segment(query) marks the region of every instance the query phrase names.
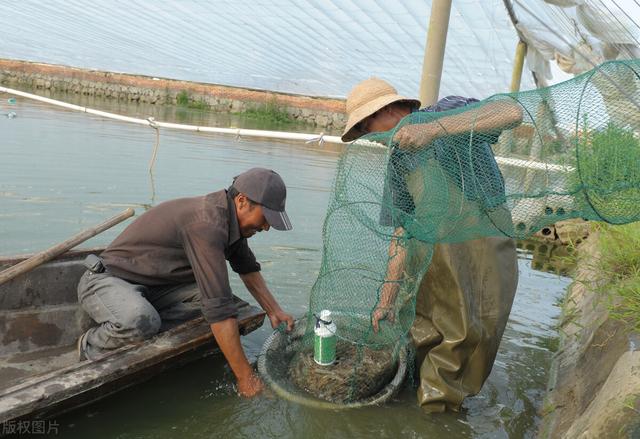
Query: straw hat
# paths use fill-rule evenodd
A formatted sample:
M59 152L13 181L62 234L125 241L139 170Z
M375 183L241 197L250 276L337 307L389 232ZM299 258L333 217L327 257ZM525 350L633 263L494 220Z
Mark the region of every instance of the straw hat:
M387 105L396 102L405 102L409 104L414 108L419 108L420 104L419 100L407 98L397 94L397 90L385 81L378 78L372 77L357 84L348 95L346 103L346 109L348 120L345 129L341 138L345 142L352 141L365 134L356 128L357 124L366 118Z

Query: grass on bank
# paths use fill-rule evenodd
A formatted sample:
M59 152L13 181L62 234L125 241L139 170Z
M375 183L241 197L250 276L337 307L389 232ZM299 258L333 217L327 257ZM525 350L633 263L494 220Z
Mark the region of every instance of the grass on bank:
M274 100L266 103L246 110L240 113L242 115L254 120L265 121L280 124L288 124L297 122L283 107L279 105Z
M599 245L601 253L601 268L605 274L608 274L608 279L602 289L607 295L609 310L612 317L623 320L631 325L635 331L640 331L640 222L620 226L600 225Z
M261 122L276 124L287 124L302 123L291 116L285 109L274 100L253 107L237 113L231 113L239 116L243 116L249 119ZM194 100L187 90L181 90L176 97L176 104L180 107L199 110L208 110L212 107L201 98L198 100Z
M178 106L193 109L202 110L206 110L210 109L210 105L205 102L202 98L199 100L192 100L190 94L186 90L182 90L177 94L176 98L176 102Z
M599 253L598 259L586 260L582 262L590 265L591 269L598 274L597 278L588 283L587 287L599 292L607 307L610 317L623 321L633 330L640 332L640 222L623 225L612 225L604 223L595 223L591 226L597 231L597 245ZM577 257L574 251L572 257Z

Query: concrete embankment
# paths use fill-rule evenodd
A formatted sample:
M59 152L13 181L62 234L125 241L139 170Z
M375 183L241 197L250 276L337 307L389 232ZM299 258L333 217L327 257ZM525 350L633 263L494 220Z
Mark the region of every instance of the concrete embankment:
M286 111L293 120L327 129L340 130L346 123L344 100L331 98L305 96L195 82L83 69L65 66L4 59L0 59L0 84L8 87L38 89L61 93L70 93L162 105L175 105L180 95L188 97L189 102L204 105L213 111L239 113L266 105L274 105L281 111Z
M598 290L598 263L597 234L591 236L578 247L578 265L573 283L567 294L563 307L563 316L560 326L560 347L553 361L548 391L542 411L543 421L539 436L543 438L640 438L640 335L630 330L624 323L609 316L605 292Z

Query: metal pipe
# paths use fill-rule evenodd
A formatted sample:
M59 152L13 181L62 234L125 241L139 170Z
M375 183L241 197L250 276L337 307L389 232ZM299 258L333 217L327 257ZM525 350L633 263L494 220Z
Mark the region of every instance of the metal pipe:
M420 99L422 106L434 105L437 102L441 79L447 34L448 30L452 0L433 0L432 3L423 62L423 66L420 87Z

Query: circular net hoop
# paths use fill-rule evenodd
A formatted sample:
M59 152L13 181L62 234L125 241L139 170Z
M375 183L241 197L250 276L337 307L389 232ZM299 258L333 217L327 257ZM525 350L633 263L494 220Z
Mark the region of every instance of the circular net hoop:
M307 331L307 319L304 317L297 322L294 331L289 334L282 331L275 331L266 341L258 360L258 370L278 396L309 407L324 409L348 409L385 403L397 392L405 378L408 368L409 353L406 344L398 343L393 350L384 349L375 351L365 346L358 346L348 343L340 342L348 351L342 359L339 348L337 371L332 367L317 366L313 362L313 339ZM307 374L299 368L300 358L304 358L306 367L312 366L314 372ZM351 322L353 316L339 316L334 320L341 325ZM379 361L382 357L389 367L379 366L371 373L372 361ZM387 374L377 374L382 368L386 369ZM340 364L340 360L346 360L344 364Z

